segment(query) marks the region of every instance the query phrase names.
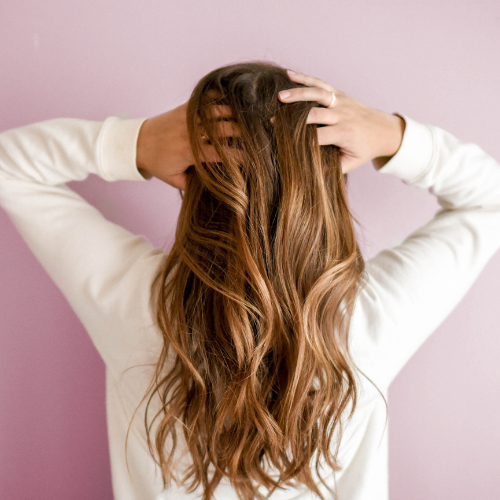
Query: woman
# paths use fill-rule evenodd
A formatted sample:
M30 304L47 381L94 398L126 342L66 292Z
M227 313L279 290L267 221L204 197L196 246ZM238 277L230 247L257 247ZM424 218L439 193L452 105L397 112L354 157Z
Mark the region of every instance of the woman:
M463 143L440 127L422 124L402 114L391 115L364 105L316 78L290 73L271 63L249 63L220 67L198 82L188 102L155 118L97 122L57 118L0 134L0 201L25 240L75 310L106 364L108 430L115 499L203 498L207 499L296 498L383 499L388 497L386 406L387 388L403 365L460 301L500 244L500 165L475 144ZM400 244L364 262L358 247L346 197L347 173L370 160L377 170L434 193L443 209ZM111 222L64 184L68 181L85 179L91 172L108 181L158 178L181 190L183 199L173 247L168 254Z

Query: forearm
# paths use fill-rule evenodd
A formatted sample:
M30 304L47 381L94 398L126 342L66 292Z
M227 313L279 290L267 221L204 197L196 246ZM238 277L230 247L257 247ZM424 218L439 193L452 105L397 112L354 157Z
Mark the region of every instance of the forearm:
M98 143L104 126L102 122L66 118L49 120L30 124L3 132L0 136L0 178L50 185L55 185L74 180L83 180L91 173L99 174L99 164Z
M89 174L95 174L108 181L125 179L143 180L137 171L133 156L135 152L135 143L140 120L121 120L115 117L111 117L102 122L69 118L59 118L31 124L0 133L0 178L53 186L72 181L80 181L86 179Z

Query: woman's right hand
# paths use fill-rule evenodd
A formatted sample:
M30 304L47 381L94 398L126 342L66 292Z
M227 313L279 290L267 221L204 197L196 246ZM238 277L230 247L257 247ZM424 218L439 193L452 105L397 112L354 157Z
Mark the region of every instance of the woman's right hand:
M171 110L151 118L146 119L140 129L137 141L137 154L136 161L139 172L147 179L155 177L178 189L185 190L187 181L187 170L195 163L190 143L187 122L187 101ZM219 123L219 129L222 136L238 136L242 133L238 125L230 122L224 121ZM203 140L202 150L206 161L220 162L221 160L213 145ZM231 108L223 105L213 106L213 117L231 116Z
M373 159L376 170L380 168L397 152L400 147L405 127L405 121L401 118L367 106L350 97L343 92L335 89L321 79L298 73L293 73L288 70L288 76L293 81L308 86L304 88L288 88L289 96L283 97L283 91L279 93L279 98L282 102L287 103L298 101L315 101L326 107L313 107L308 116L307 123L321 124L326 126L318 128L318 138L320 146L332 144L340 147L342 172L344 174ZM332 100L332 92L335 92L336 100L332 107L327 109Z

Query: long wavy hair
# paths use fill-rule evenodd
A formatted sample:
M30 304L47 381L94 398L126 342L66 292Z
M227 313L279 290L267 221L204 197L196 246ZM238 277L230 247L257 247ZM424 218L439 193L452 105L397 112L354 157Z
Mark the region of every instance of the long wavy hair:
M173 244L151 286L151 307L164 342L147 395L159 395L162 407L153 420L160 418L153 446L146 410L145 423L149 450L161 470L164 486L173 478L177 484L190 481L187 492L203 485L203 500L210 500L221 479L226 476L242 500L265 499L257 489L261 484L270 491L298 481L324 499L313 478L311 465L315 456L316 472L322 458L334 470L340 470L337 458L342 433L341 416L351 417L356 407L357 393L354 364L348 351L348 330L365 265L356 238L346 192L347 175L341 172L339 147L318 145L317 125L305 123L309 112L318 102L281 103L277 96L280 90L304 86L290 81L284 68L268 62L250 62L221 67L207 74L195 87L189 99L187 111L189 137L195 161L189 172ZM175 477L172 462L177 441L176 425L180 421L192 463L181 480ZM206 161L200 127L219 155L220 162ZM240 126L241 136L226 138L221 132L221 123L230 121ZM214 115L215 105L229 106L231 116ZM280 479L272 479L266 465L276 468ZM166 440L170 435L173 445L166 449Z

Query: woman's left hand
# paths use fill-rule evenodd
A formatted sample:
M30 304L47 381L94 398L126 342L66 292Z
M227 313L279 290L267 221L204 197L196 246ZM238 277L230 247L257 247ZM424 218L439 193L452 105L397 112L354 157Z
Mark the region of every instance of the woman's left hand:
M320 79L299 73L292 73L288 69L288 76L292 81L302 84L306 87L288 89L287 95L279 94L279 99L283 102L288 103L298 101L315 101L325 107L314 107L310 110L307 120L307 124L318 124L325 125L317 130L319 146L333 144L340 148L342 173L345 174L372 160L375 168L379 169L397 152L401 144L405 128L405 121L400 117L368 106L356 100ZM330 109L333 92L337 98Z

